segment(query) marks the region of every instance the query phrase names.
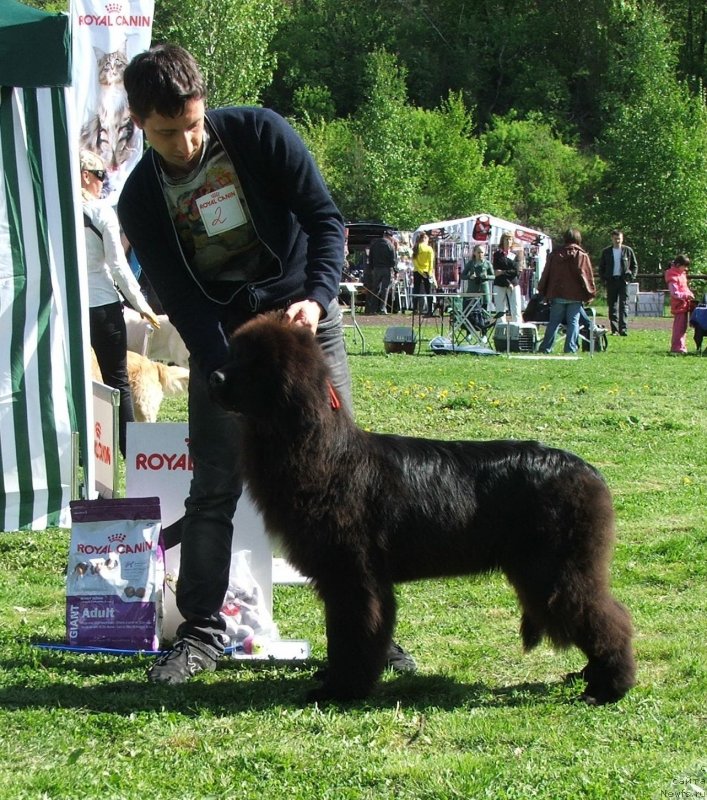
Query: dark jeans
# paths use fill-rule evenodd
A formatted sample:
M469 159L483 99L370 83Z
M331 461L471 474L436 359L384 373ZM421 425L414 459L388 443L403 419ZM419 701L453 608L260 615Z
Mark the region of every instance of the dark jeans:
M608 309L611 331L613 333L627 333L628 284L622 276L610 277L606 284Z
M181 548L180 569L176 594L177 607L185 620L176 631L179 637L190 636L201 640L222 652L225 646L221 635L225 630L225 623L219 612L228 587L233 529L233 517L242 488L238 435L240 419L211 401L206 378L194 364L190 372L189 395L189 446L194 465L189 495L185 503L185 514L181 527ZM344 405L352 410L351 384L343 337L341 311L336 298L319 324L316 336L329 363L333 385Z
M371 288L367 294L366 301L365 313L370 314L374 314L380 311L386 310L386 295L391 282L391 272L390 268L377 269L372 270L372 281Z
M431 283L430 279L417 272L413 272L413 295L427 294L431 294ZM432 314L432 297L424 298L415 297L413 301L413 307L416 312L419 308L420 303L424 303L424 306L420 313L428 314Z
M120 391L119 422L119 448L123 458L125 455L127 422L134 421L133 405L128 378L127 363L127 337L122 304L120 300L106 305L89 308L90 336L91 345L96 355L104 383Z

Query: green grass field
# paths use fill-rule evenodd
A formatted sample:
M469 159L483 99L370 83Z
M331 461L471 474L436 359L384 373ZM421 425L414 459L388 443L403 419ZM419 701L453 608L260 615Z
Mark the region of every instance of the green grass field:
M148 685L144 676L147 659L76 655L38 650L31 642L62 639L64 632L64 577L68 531L0 534L0 756L0 797L61 799L126 798L328 800L565 799L637 800L704 797L707 790L707 577L705 505L707 358L667 358L668 330L632 330L628 339L611 338L609 352L576 360L384 354L384 325L365 328L370 354L351 356L357 421L366 429L447 438L536 438L577 452L603 471L615 497L618 540L612 572L614 592L634 613L639 685L617 705L592 709L574 701L582 686L564 681L565 674L584 665L578 650L557 653L545 645L528 655L521 653L515 597L501 577L430 581L400 587L397 637L421 665L417 676L386 677L370 700L346 706L304 707L302 699L326 653L321 609L309 587L275 587L275 615L282 637L310 639L312 663L289 666L224 661L217 671L176 690ZM184 420L184 400L165 402L161 419Z

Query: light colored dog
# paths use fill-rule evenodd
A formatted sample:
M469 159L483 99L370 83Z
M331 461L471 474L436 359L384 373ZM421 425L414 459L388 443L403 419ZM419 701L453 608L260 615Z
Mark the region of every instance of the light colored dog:
M139 422L156 422L160 406L165 396L174 396L183 394L188 390L189 370L180 366L163 364L149 359L135 352L128 351L127 355L128 375L133 403L135 420ZM92 352L92 379L102 382L102 376L93 349Z
M147 358L137 353L128 351L127 357L129 380L133 402L135 419L139 422L156 422L159 409L164 397L185 394L188 388L189 370L181 366L164 364Z
M160 329L155 329L133 309L124 307L124 317L127 333L127 350L147 356L154 361L160 361L170 364L174 364L187 369L189 356L186 346L174 326L166 315L157 315L160 322Z

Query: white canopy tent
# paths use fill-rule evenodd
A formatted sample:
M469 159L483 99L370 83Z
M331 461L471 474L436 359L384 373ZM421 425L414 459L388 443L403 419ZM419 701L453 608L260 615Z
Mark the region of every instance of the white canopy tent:
M414 237L421 231L440 231L444 238L458 243L472 246L477 243L486 243L492 248L498 245L502 233L511 233L516 240L535 250L535 259L536 281L541 276L548 254L552 249L552 241L550 236L543 232L487 214L481 213L468 217L428 223L420 226L415 232Z

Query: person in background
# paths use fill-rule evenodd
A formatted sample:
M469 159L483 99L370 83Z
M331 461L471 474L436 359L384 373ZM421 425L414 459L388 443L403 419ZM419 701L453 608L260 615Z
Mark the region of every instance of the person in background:
M594 298L596 291L591 262L589 256L581 246L581 235L578 229L569 229L563 236L563 246L551 252L538 285L538 292L551 302L549 320L539 350L543 353L551 353L559 325L564 323L566 327L566 335L564 353L577 353L582 304Z
M90 339L105 384L118 390L120 394L119 419L119 450L125 458L127 423L135 420L127 370L127 335L123 312L123 304L118 289L131 306L156 328L160 327L158 319L143 295L125 256L117 214L107 201L100 199L107 172L102 159L91 151L83 149L80 153L80 174L88 276Z
M468 281L466 291L473 293L481 293L484 295L483 304L484 308L489 309L491 302L491 285L494 280L494 273L492 265L485 257L485 249L483 245L476 245L473 249L471 258L466 263L462 272L462 279Z
M689 315L691 308L691 301L695 300L693 292L689 289L687 273L690 265L690 258L684 254L679 254L672 262L664 274L665 281L669 289L671 313L673 318L670 354L678 356L687 355L686 336Z
M396 247L393 229L386 229L381 237L375 239L371 242L369 252L369 264L372 275L371 289L367 292L366 314L388 314L386 304L393 274L397 267L397 260Z
M623 244L624 236L622 230L615 229L611 231L612 246L605 248L602 252L599 265L599 275L606 288L611 335L628 336L627 324L628 310L628 285L636 280L638 265L633 249Z
M519 286L519 269L518 254L512 251L513 237L510 233L504 233L500 238L498 249L494 252L492 262L494 275L493 288L493 299L496 312L505 312L507 308L510 312L511 322L522 323L521 296Z
M188 407L189 449L194 466L185 512L173 537L181 542L181 564L176 591L177 607L184 618L172 647L157 658L147 672L150 682L180 685L204 670L213 671L228 642L222 608L228 586L233 536L233 517L242 487L239 450L240 419L221 408L211 397L208 378L228 360L228 339L235 329L261 312L282 310L283 323L303 327L316 337L329 364L333 388L346 408L352 409L351 387L338 296L344 257L344 223L307 147L286 120L270 109L242 106L206 111L206 82L192 54L177 45L161 44L135 56L123 72L131 118L144 133L150 146L125 183L118 206L121 223L170 319L182 337L191 355ZM388 663L394 670L416 669L412 658L393 642Z
M435 281L434 273L435 265L435 254L433 249L429 244L429 235L423 231L419 235L415 242L412 252L413 274L413 295L430 295ZM428 316L432 315L432 299L428 296L424 301L424 313ZM417 310L421 301L421 297L414 297L413 307Z

